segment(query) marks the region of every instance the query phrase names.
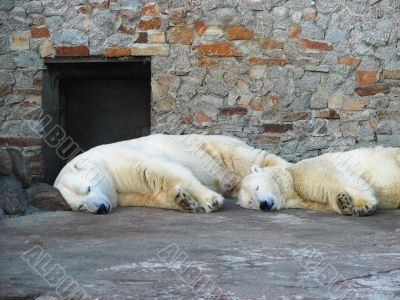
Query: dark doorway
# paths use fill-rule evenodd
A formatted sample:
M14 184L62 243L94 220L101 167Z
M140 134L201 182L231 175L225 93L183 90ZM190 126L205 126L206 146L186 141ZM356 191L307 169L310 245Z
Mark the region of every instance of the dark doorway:
M46 67L44 74L43 90L44 130L43 146L45 181L52 184L63 166L76 155L95 146L143 136L150 132L150 103L151 91L150 78L151 74L149 60L133 58L129 60L78 60L74 59L52 60L45 61ZM48 122L44 119L48 118Z

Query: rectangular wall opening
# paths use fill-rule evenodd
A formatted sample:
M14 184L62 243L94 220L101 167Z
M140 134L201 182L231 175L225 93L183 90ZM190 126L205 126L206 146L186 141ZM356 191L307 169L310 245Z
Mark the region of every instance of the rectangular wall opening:
M98 145L136 138L150 133L151 74L150 60L145 58L133 58L129 60L64 59L60 60L55 59L45 61L46 67L43 78L43 89L44 133L43 144L44 166L44 181L52 184L62 167L77 154Z

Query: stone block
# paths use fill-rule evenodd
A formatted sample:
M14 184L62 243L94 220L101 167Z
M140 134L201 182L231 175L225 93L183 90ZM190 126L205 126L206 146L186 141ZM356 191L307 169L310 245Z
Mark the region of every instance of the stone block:
M250 72L250 77L254 79L260 80L260 79L264 78L265 73L266 69L266 66L260 65L255 65L251 67Z
M383 71L383 78L388 79L393 79L400 80L400 69L393 70L385 69Z
M208 41L216 41L220 39L224 36L224 32L221 28L221 27L214 25L210 25L206 27L203 34L202 33L203 40Z
M168 56L169 54L169 45L143 44L138 44L131 47L131 55L134 56Z
M12 174L12 167L13 167L11 158L8 152L4 149L0 149L0 175L4 175L8 176Z
M20 53L15 60L17 65L22 68L40 69L42 66L42 61L38 54L36 52L32 51L26 51Z
M29 50L30 46L30 33L28 32L18 32L20 33L15 33L11 34L10 41L10 50L20 51Z
M57 31L53 33L52 38L53 43L56 45L87 45L88 43L88 37L86 33L80 30L76 29L63 28L63 29Z
M163 32L148 32L148 43L155 44L164 44L166 41L165 37L165 33Z
M39 183L35 185L35 189L30 198L31 206L44 210L56 211L61 210L71 210L71 209L59 191L55 188L45 183Z
M20 182L13 176L9 176L0 178L0 207L8 214L22 214L28 205L28 201L27 196L24 191Z

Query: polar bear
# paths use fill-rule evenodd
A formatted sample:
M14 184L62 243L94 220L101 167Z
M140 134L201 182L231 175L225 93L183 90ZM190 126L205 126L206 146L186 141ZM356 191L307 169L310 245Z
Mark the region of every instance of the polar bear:
M250 173L250 168L253 164L263 167L287 163L283 159L259 149L254 148L237 139L225 136L185 135L168 135L156 134L136 139L98 146L79 155L66 164L56 179L54 185L61 193L73 211L84 211L101 214L110 212L111 208L117 206L145 206L193 212L200 210L207 212L215 211L223 205L224 196L237 196L241 180Z
M251 169L252 174L243 178L237 204L246 208L261 209L266 211L290 208L304 208L308 209L332 211L342 214L352 214L358 216L365 216L373 214L375 208L390 209L400 208L400 148L393 148L375 147L377 148L358 149L346 152L332 153L325 154L318 157L303 160L295 164L280 165L268 168L261 168L255 165Z

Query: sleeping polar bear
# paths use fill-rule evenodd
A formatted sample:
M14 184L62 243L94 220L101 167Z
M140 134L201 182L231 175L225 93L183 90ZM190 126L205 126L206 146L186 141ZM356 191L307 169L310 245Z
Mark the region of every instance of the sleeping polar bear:
M251 166L255 164L261 167L271 166L286 162L278 157L262 150L251 147L239 140L231 137L221 136L189 135L164 135L159 134L95 147L79 155L69 162L61 171L54 184L74 211L86 211L99 214L108 213L114 206L145 206L194 212L198 209L207 212L211 212L222 206L224 198L221 194L232 197L237 196L242 178L248 175Z
M375 147L377 148L361 149L338 153L330 153L301 161L295 164L289 164L262 169L256 166L252 166L252 174L243 179L238 199L238 204L243 207L266 210L277 210L289 208L305 208L317 210L335 211L341 214L351 214L359 216L371 215L376 208L391 209L400 208L400 148L391 148Z

